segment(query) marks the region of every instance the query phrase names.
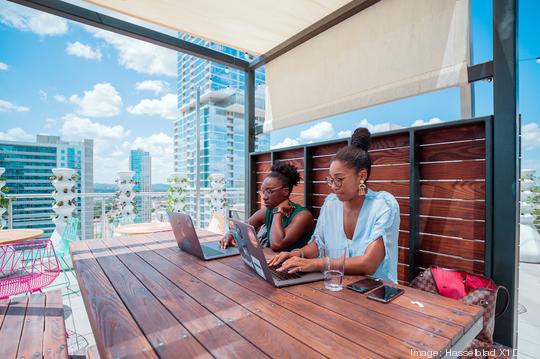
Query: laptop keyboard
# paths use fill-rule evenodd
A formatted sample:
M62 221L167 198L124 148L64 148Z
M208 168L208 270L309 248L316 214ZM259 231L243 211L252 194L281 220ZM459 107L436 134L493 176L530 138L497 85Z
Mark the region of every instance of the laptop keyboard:
M209 246L201 245L202 248L205 255L211 257L225 254L225 251L215 250L217 249L212 248Z
M274 266L269 266L269 269L272 275L280 280L289 280L294 279L301 278L301 275L297 273L294 273L280 272L276 270L282 266L280 265L276 265Z

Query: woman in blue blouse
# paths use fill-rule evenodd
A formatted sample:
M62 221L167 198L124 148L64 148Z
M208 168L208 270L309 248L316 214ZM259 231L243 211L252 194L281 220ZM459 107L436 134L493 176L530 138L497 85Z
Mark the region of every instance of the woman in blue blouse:
M368 150L371 140L371 133L366 128L357 128L353 134L350 146L340 149L332 161L326 181L333 193L327 197L321 211L312 241L302 248L289 252L282 252L268 261L270 265L283 264L279 270L291 272L323 271L323 262L319 255L319 248L325 246L329 249L346 245L348 249L345 265L345 273L370 275L397 283L398 242L399 224L400 219L398 203L390 193L382 191L376 192L367 188L367 181L369 177L371 166Z

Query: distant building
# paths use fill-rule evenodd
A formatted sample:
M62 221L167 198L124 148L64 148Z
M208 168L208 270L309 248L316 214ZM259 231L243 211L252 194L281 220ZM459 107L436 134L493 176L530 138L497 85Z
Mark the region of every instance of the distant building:
M139 149L131 151L129 163L130 169L135 172L134 179L138 184L133 188L137 191L142 192L151 192L151 158L149 153ZM136 196L136 207L138 211L138 215L142 222L151 222L152 208L151 196Z
M36 142L0 141L0 167L6 167L4 175L11 194L15 195L38 194L50 194L54 189L50 181L53 168L66 167L75 169L80 177L76 187L76 193L82 193L93 192L93 140L86 139L80 142L66 142L61 140L59 136L36 135ZM54 213L52 209L53 197L17 199L13 202L13 228L38 228L44 231L44 237L52 234L54 227L51 217ZM80 216L81 222L80 239L93 239L93 198L76 198L77 206L73 216Z
M223 173L225 177L228 206L244 202L245 170L245 154L244 104L245 72L185 54L178 54L178 101L180 116L174 124L174 171L188 173L188 187L196 188L196 127L197 89L199 89L200 137L200 177L201 195L200 199L201 217L201 225L206 227L211 217L209 201L204 194L208 192L210 184L207 177L212 173ZM258 134L255 141L257 151L268 150L270 146L270 136L261 132L264 119L264 96L263 85L265 81L265 73L261 70L256 72L256 130ZM185 35L180 38L238 57L246 57L244 53L237 50ZM187 203L187 212L196 219L196 202L194 191L190 191Z

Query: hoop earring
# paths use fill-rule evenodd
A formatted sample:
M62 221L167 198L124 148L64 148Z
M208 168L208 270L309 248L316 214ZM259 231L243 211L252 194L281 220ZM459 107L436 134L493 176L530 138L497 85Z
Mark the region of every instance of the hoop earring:
M367 191L367 187L364 182L364 180L361 180L360 184L358 186L358 194L361 196L365 196Z

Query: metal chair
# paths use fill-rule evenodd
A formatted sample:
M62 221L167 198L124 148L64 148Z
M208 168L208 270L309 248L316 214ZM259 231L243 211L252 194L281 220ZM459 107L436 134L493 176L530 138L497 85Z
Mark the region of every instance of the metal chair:
M65 259L69 257L69 247L70 243L76 240L80 221L78 218L72 217L67 220L67 224L59 242L55 249L58 260L59 258L60 268L65 278L65 282L56 284L53 286L66 286L67 294L76 294L80 291L75 291L71 289L71 281L69 276L69 272L73 272L72 265Z
M8 244L0 245L0 299L4 299L18 294L40 292L42 288L48 286L57 278L60 273L60 266L51 241L50 239L36 239L13 244Z

